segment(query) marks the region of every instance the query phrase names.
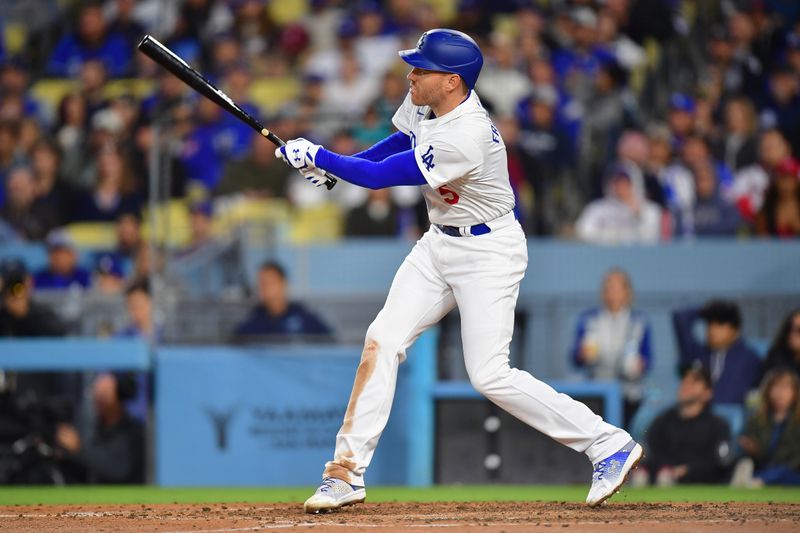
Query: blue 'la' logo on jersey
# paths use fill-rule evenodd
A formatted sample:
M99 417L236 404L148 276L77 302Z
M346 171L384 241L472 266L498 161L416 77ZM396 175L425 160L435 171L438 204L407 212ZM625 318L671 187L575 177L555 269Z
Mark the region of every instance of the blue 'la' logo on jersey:
M434 146L430 145L426 153L422 155L421 159L423 163L428 171L435 167L433 160L434 155L433 152L433 147Z

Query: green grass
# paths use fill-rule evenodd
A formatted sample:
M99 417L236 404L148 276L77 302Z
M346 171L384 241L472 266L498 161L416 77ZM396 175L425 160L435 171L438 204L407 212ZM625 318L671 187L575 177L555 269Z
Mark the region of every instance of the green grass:
M0 487L0 505L71 504L131 504L251 502L256 503L303 502L312 491L312 487L274 488L165 488L142 486L71 486L67 487ZM428 488L388 487L369 487L368 500L372 502L389 501L551 501L584 502L587 486L546 486L498 485L494 486L440 486ZM800 488L772 487L754 490L712 486L688 486L669 488L624 489L613 501L620 502L777 502L800 503Z

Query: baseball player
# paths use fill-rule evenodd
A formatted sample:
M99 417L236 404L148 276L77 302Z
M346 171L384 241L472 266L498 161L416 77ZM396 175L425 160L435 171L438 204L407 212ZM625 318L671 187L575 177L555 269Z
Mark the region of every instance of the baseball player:
M337 435L334 458L325 465L322 484L303 506L306 513L327 511L364 501L366 495L364 475L391 411L399 364L405 359L407 347L457 305L460 311L464 359L471 383L480 393L519 419L561 443L586 454L595 467L587 501L590 506L597 506L617 491L644 453L628 433L603 421L585 405L559 393L527 372L509 367L509 351L519 286L527 266L526 238L513 213L514 199L508 176L506 151L502 138L473 90L483 63L482 53L474 40L462 32L437 28L421 35L416 48L398 53L413 68L408 75L410 91L392 121L399 131L353 157L341 156L303 139L292 140L275 153L317 186L324 182L324 170L356 185L373 189L404 185L421 185L432 226L416 244L396 274L384 306L366 332L365 344L343 423Z

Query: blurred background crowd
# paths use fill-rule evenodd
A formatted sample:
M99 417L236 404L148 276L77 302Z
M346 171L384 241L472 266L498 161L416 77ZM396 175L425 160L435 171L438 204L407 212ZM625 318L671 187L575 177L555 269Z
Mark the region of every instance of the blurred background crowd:
M407 68L396 51L414 47L423 30L438 27L458 28L478 40L486 60L475 90L504 138L519 220L530 236L612 245L698 240L706 237L791 239L800 236L800 6L796 0L312 0L297 1L237 0L6 0L0 3L0 246L26 246L23 256L0 255L0 337L68 335L142 337L150 341L240 341L257 338L358 342L378 302L322 298L314 309L290 298L291 273L274 261L243 266L241 251L256 242L260 247L374 237L412 241L428 228L425 208L417 187L367 192L341 181L332 192L312 187L272 155L275 147L135 50L145 32L156 36L282 138L307 137L339 153L354 154L392 133L391 118L407 93ZM749 457L753 463L736 469L737 484L798 483L800 311L773 318L781 327L760 334L763 345L753 348L742 335L742 314L735 302L714 300L701 308L676 310L672 318L679 354L652 354L648 314L632 308L633 286L624 270L613 270L601 281L602 306L580 313L570 355L574 368L591 379L619 379L625 400L625 424L643 434L657 413L639 409L646 400L644 381L655 357L676 357L681 378L676 407L654 421L649 466L640 482L727 481L736 458ZM137 481L144 479L143 423L153 391L148 375L102 374L90 381L95 425L78 429L56 398L86 397L86 384L73 376L19 376L0 371L1 439L19 444L10 468L0 452L0 482ZM54 447L46 454L39 441L23 441L33 420ZM693 340L692 329L698 320L708 327L704 342ZM755 414L744 429L748 393ZM36 469L19 468L19 457L31 457ZM197 297L213 303L200 314ZM39 468L42 454L57 460Z
M701 236L797 236L800 232L800 164L800 6L790 0L726 0L710 2L669 0L462 0L428 0L269 2L263 0L105 1L30 0L4 2L1 8L0 198L3 239L43 240L52 229L78 222L118 223L128 214L138 223L152 187L174 199L185 199L198 210L215 222L215 207L234 197L278 198L297 211L331 203L329 236L414 236L427 229L419 193L414 188L368 193L345 184L331 194L311 190L271 157L272 146L136 51L136 44L145 33L153 33L284 139L305 136L342 153L354 153L392 133L391 117L406 94L406 70L396 51L413 46L424 29L447 25L467 32L479 42L487 59L476 90L504 136L520 219L529 233L606 243L645 242ZM162 167L153 166L153 144L159 144ZM153 179L154 168L169 167L168 178ZM186 230L173 240L185 245L191 239ZM185 214L178 225L190 226Z

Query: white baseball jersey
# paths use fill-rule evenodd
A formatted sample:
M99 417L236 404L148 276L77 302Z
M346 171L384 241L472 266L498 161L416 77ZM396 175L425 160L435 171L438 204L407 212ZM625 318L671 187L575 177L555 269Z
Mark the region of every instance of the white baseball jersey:
M414 106L409 93L393 118L394 126L411 138L417 164L428 183L422 187L431 223L455 226L470 226L499 218L513 210L515 201L509 180L506 149L501 137L475 92L471 90L466 100L454 109L441 117L429 118L430 106Z

